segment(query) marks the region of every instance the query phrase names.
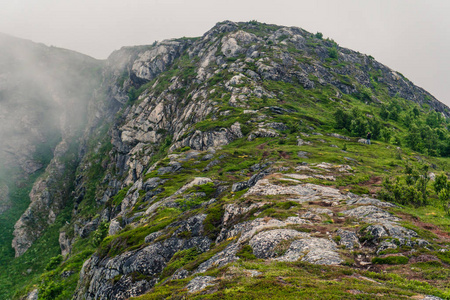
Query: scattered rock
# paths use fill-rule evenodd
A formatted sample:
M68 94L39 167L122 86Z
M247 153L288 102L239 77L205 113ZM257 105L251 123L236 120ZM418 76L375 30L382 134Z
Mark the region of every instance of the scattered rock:
M345 136L339 135L341 134L331 133L330 136L341 139L348 141L352 140L351 139Z
M279 135L277 132L272 129L260 128L259 129L250 133L247 139L248 141L252 141L257 138L262 137L278 137Z
M303 151L298 151L297 154L298 157L301 158L307 159L308 158L308 154L310 153Z
M311 145L311 142L307 141L302 140L304 139L298 138L297 141L297 146L310 145Z

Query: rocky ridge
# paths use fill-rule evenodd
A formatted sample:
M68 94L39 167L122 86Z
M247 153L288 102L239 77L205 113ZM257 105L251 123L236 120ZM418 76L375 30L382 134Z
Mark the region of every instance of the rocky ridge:
M183 285L179 293L214 293L233 276L262 278L270 272L238 266L250 262L272 265L306 264L331 268L351 267L356 270L380 271L373 258L401 257L407 260L416 253L434 253L438 249L447 250L438 238L425 237L412 226L407 226L398 206L376 199L376 191L366 190L358 195L342 188L344 184L362 183L363 156L345 150L347 145L363 150L366 145L346 136L330 132L325 108L334 111L334 104L349 106L356 100L359 105L376 106L394 96L430 107L449 117L448 108L399 74L365 55L340 47L333 40L322 40L301 29L254 23L236 23L227 21L219 24L199 38L186 38L158 42L151 46L127 47L113 53L104 64L103 81L95 99L89 105L89 115L75 160L77 169L73 178L64 176L67 168L59 163L65 151L57 151L44 176L35 185L31 192L32 203L16 225L16 237L13 242L17 255L23 254L45 229L31 226L43 221L50 225L60 212L62 203L73 202L72 217L60 231L59 240L64 260L62 266L84 251L90 253L80 269L73 268L67 278L79 281L73 299L126 299L153 292L166 284ZM57 177L66 177L65 187L74 182L73 189L58 189L51 187ZM383 93L378 93L372 79L375 72L378 84L384 87ZM34 211L41 213L39 222L28 222L35 217ZM80 251L80 240L92 245ZM337 57L330 60L330 49L336 49ZM64 148L65 139L56 149Z

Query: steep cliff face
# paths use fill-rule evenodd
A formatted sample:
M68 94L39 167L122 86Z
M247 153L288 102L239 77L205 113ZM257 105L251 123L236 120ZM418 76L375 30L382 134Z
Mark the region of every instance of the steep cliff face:
M417 111L419 123L436 116L438 125L430 129L441 141L450 111L446 106L396 72L365 55L340 47L333 40L324 40L299 28L254 23L227 22L220 23L199 38L185 38L160 42L150 46L126 47L111 54L102 69L102 81L88 105L83 134L70 149L68 138L63 138L43 176L35 184L30 194L32 203L16 225L13 244L17 255L22 254L56 217L66 203L74 204L71 219L60 229L61 263L55 263L42 278L37 293L44 299L126 299L144 294L144 298L198 296L202 293L237 298L245 290L251 297L269 293L273 298L298 297L316 293L324 283L320 276L346 281L334 291L344 298L356 291L370 295L386 293L385 282L374 288L367 285L375 280L390 280L370 271L383 271L372 261L395 253L399 260L446 260L446 235L440 231L433 238L425 233L427 224L415 221L410 209L377 199L382 175L402 173L406 160L415 165L418 160L441 169L443 161L411 153L400 140L408 133L408 125L396 113ZM389 291L394 299L408 292L413 296L420 292L440 295L444 293L439 280L423 289L412 287L396 277ZM347 127L339 125L338 108L354 117ZM370 147L357 134L373 131L376 143ZM305 278L304 270L313 273L304 290L291 288ZM399 158L392 158L391 136ZM393 115L384 119L383 108ZM404 270L396 269L398 276L405 276ZM421 176L419 181L432 175L425 172Z

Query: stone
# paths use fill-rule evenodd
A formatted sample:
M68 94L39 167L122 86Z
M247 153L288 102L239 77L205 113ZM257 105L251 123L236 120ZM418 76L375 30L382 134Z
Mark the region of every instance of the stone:
M298 157L301 158L307 159L308 158L308 154L310 153L303 151L298 151L297 154Z
M381 252L390 249L397 249L398 246L395 244L391 242L387 241L384 241L380 243L376 252L377 255L380 255Z
M347 230L339 229L338 228L337 234L341 239L340 238L339 244L344 246L347 249L351 249L358 248L361 246L358 239L357 235L353 232Z
M65 231L61 231L59 235L59 242L61 251L61 255L64 257L70 254L72 247L73 240L69 238Z
M302 261L308 262L313 264L328 265L338 265L343 261L337 252L336 244L332 241L322 238L310 237L312 238L305 238L294 241L283 256L275 259L281 261L296 261L301 258L301 262Z
M230 243L224 250L220 252L215 254L215 255L206 261L200 264L196 270L195 269L194 273L202 273L213 267L221 267L227 264L238 260L239 259L236 255L236 254L240 248L240 244L236 243Z
M277 132L272 129L260 128L259 129L250 133L247 139L248 141L252 141L257 138L261 137L265 138L266 137L278 137L279 135Z
M359 198L359 195L358 197L354 197L348 200L347 201L347 205L371 205L383 207L395 207L397 206L393 204L388 202L381 201L377 199L366 197Z
M356 208L341 212L348 216L355 217L364 221L368 223L383 223L396 222L400 220L391 214L375 206L370 205L368 206L360 206Z
M368 140L366 139L361 139L363 138L359 139L358 138L358 143L364 144L368 144Z
M38 300L38 294L39 296L38 289L36 289L32 290L32 291L28 293L26 300Z
M274 230L264 231L256 235L249 241L249 245L252 247L254 255L258 258L270 258L274 257L278 255L275 251L276 246L281 242L287 240L293 239L293 238L309 236L309 234L290 229L276 229Z
M109 236L114 235L118 233L122 228L119 221L115 219L112 219L110 223L108 233Z
M350 141L350 138L347 137L339 134L333 133L331 133L330 136L341 139L348 141Z
M297 146L310 145L311 145L311 142L303 140L304 139L298 138L297 141Z
M188 288L189 293L194 293L202 290L208 287L213 285L213 283L212 283L215 279L215 277L207 276L198 276L191 280L186 286L187 290Z
M163 235L163 232L161 231L156 231L158 232L154 232L148 235L144 238L144 242L147 243L152 243L154 240Z
M169 165L166 167L162 167L158 169L158 175L163 175L168 173L172 173L180 171L182 169L182 165L178 162L169 162Z

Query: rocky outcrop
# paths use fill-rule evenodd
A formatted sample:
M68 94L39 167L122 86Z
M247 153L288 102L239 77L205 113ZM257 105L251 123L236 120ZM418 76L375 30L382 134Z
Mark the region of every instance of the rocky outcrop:
M297 240L292 243L284 255L277 260L284 261L296 261L301 258L301 262L302 261L308 262L313 264L334 265L338 265L343 261L337 252L336 244L332 241L322 238L306 238Z
M63 188L70 186L74 175L71 171L75 163L75 159L67 159L71 155L68 142L62 140L55 149L54 153L54 157L46 169L46 174L36 181L29 195L31 202L29 206L14 226L12 246L14 248L16 257L21 256L43 232L49 225L54 223L58 214L64 207L68 200L68 190Z
M203 236L203 222L206 216L201 214L200 216L195 216L181 223L177 224L178 228L170 238L154 243L139 250L125 252L115 257L99 257L94 255L84 263L80 276L79 287L74 299L125 299L142 294L153 286L157 282L161 272L174 254L178 251L195 247L198 251L203 252L209 250L211 240ZM178 234L185 231L191 231L191 238L179 238ZM136 280L135 277L138 273L140 279ZM149 243L153 239L147 239Z

